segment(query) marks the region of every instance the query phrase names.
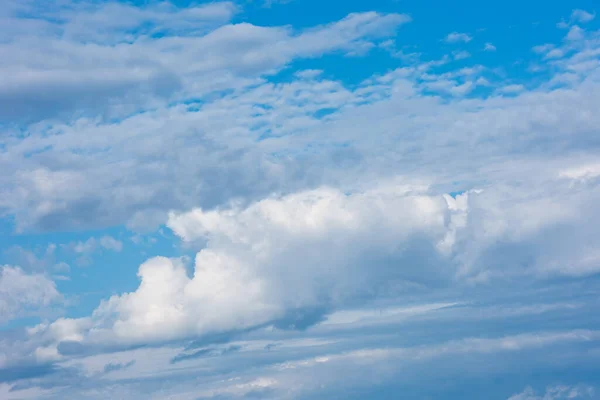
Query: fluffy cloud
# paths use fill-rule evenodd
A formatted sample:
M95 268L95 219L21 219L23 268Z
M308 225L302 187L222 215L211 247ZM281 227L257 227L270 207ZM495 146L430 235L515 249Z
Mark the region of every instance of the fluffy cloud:
M208 212L197 210L182 214L172 214L168 225L186 241L208 240L209 245L196 255L194 276L189 278L181 261L158 257L145 262L139 269L141 284L137 291L112 298L99 307L92 318L98 325L90 331L90 335L103 335L104 323L120 341L165 340L193 335L249 328L285 317L288 312L313 310L318 313L353 300L357 296L373 296L372 290L385 287L391 277L411 279L416 266L402 268L402 260L422 263L436 256L427 254L437 246L448 246L446 220L450 218L447 202L443 197L407 196L403 194L408 188L392 186L349 195L327 188L261 201L247 207ZM367 270L364 266L383 263L379 269ZM413 279L421 280L426 272L422 271Z
M469 285L495 281L508 281L516 277L535 278L588 275L600 271L600 256L596 250L600 237L595 228L600 222L599 213L581 214L600 199L596 182L574 181L558 171L554 179L543 185L529 183L529 189L509 185L489 187L455 196L427 194L427 186L386 183L359 191L345 193L330 187L265 199L246 206L238 205L207 211L196 209L189 212L170 214L168 225L184 242L204 247L196 254L193 276L188 276L185 261L160 257L150 259L139 267L140 286L136 291L112 297L101 304L90 318L71 322L84 330L77 332L77 341L128 343L157 342L193 336L248 329L267 323L281 324L298 327L316 322L327 312L378 297L395 296L414 285L430 288L451 284ZM56 334L55 343L68 339Z

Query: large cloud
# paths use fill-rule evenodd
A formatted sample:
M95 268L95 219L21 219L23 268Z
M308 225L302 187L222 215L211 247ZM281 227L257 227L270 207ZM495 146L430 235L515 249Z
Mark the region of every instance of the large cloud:
M331 310L363 303L374 298L394 297L418 288L426 293L436 288L469 286L475 284L499 284L517 279L533 280L559 276L582 276L599 272L600 264L597 249L600 238L596 228L600 220L600 213L590 211L600 198L597 183L561 178L558 171L554 179L543 184L530 182L528 187L505 184L468 192L456 196L427 194L428 187L387 182L361 191L345 193L330 187L265 199L246 206L236 204L210 211L199 209L170 215L168 225L185 242L202 247L195 257L193 277L188 275L185 261L159 257L150 259L139 267L140 287L134 292L114 296L102 303L90 318L71 322L82 328L75 341L123 343L161 342L175 339L248 329L272 322L277 326L301 328L316 322ZM66 339L59 335L51 337L52 346Z
M299 76L280 84L254 80L234 90L184 104L162 106L115 121L100 118L61 122L47 122L28 126L26 136L5 136L0 168L13 172L1 177L0 208L15 216L18 230L46 230L96 227L124 223L137 228L164 223L169 209L185 210L198 206L207 209L236 198L256 201L274 191L289 193L325 185L342 188L399 172L411 179L427 179L444 191L465 189L520 173L524 169L541 177L550 168L594 161L597 140L599 79L597 61L598 38L590 33L584 39L564 44L560 51L571 55L547 64L550 79L517 95L493 91L508 86L483 65L455 69L448 59L432 62L417 62L382 75L375 75L352 88L317 75ZM336 30L334 46L345 46L360 37L387 32L383 28L400 17L363 14L292 37L295 43L325 43L313 36ZM446 89L470 83L476 88L485 76L487 96L447 99L445 89L432 94L431 84L442 82ZM208 35L224 35L223 30L241 29L231 25ZM216 72L226 68L218 63Z
M246 23L229 23L237 8L232 2L219 2L180 9L167 2L136 6L119 3L67 2L55 8L47 8L35 3L14 3L14 7L5 7L1 32L6 39L0 46L0 72L12 79L0 81L0 122L33 122L46 118L98 115L109 118L120 118L146 109L164 106L166 102L193 98L198 99L216 90L226 90L241 87L266 73L273 73L296 58L314 57L332 51L348 52L366 45L378 37L390 35L400 25L410 20L407 16L395 14L385 15L374 13L353 14L336 23L315 27L305 32L294 32L290 27L261 27ZM32 25L30 30L20 31L28 23ZM44 52L48 57L38 58L38 52Z
M45 35L10 35L0 51L17 55L0 65L1 69L23 73L0 85L0 98L18 99L0 117L20 124L29 106L36 106L31 119L56 118L8 130L0 138L0 181L0 212L14 217L18 231L90 228L126 223L136 228L164 223L196 254L192 266L187 258L152 257L138 268L139 288L105 299L89 317L48 320L26 331L25 339L1 342L8 368L40 364L44 374L58 365L78 369L82 354L194 337L191 348L153 348L162 364L182 365L203 355L236 353L245 347L195 348L201 344L229 340L235 333L293 335L287 328L308 328L340 336L327 338L333 352L275 365L275 371L327 365L352 368L367 359L428 358L519 349L550 343L597 341L595 318L570 315L581 308L591 316L589 296L572 303L467 309L476 324L451 325L456 315L451 312L431 329L436 334L479 337L486 327L496 334L500 325L494 318L516 318L501 329L510 334L528 318L551 312L565 318L542 321L559 332L515 335L502 339L426 339L441 345L391 351L379 348L356 351L381 321L361 321L352 335L361 338L339 352L338 341L347 333L336 331L342 310L372 302L403 301L415 294L438 301L426 311L463 302L461 295L485 292L487 302L521 295L511 285L534 289L547 279L588 277L600 271L598 138L600 78L598 33L577 28L560 44L536 48L546 75L535 84L500 77L486 66L455 67L451 55L426 62L407 56L406 65L349 86L313 69L286 76L282 68L295 60L335 52L355 56L377 45L388 52L394 43L377 43L409 19L401 14L355 13L339 21L303 30L228 23L236 8L227 2L189 9L122 6L70 8L61 21L53 15L29 22ZM51 280L5 266L12 280L38 288L22 298L7 290L9 301L0 304L12 318L28 308L42 308L58 296ZM221 382L207 396L242 395L299 385L298 379L251 376L232 385ZM94 377L135 371L153 366L152 360L132 363L128 353L100 364ZM100 247L120 251L122 243L105 237L72 243L72 250L84 254ZM425 333L394 325L381 344L403 332L401 340ZM54 56L40 61L32 55L40 48L49 48ZM253 346L270 352L271 343L257 339ZM17 14L9 7L4 19L14 22ZM117 387L109 397L128 397ZM92 118L68 115L75 108ZM56 87L64 88L62 98L54 99ZM128 29L139 33L120 41ZM196 382L188 397L198 398ZM564 291L580 294L578 284ZM538 298L545 288L522 301Z

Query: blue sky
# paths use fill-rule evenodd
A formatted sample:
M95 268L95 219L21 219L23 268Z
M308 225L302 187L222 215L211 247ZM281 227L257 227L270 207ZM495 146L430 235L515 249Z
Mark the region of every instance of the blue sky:
M499 3L390 0L329 2L307 0L215 2L0 1L0 249L0 399L458 399L547 400L600 398L600 320L597 312L600 283L600 112L600 19L595 1L506 1Z

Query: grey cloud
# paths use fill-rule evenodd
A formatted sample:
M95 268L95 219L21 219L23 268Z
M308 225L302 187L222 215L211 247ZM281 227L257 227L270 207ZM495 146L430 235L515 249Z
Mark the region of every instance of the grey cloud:
M221 348L206 348L195 351L191 353L181 353L172 358L170 362L172 364L201 357L209 357L222 356L231 353L239 351L242 347L237 345L232 345L227 347Z
M374 303L370 309L347 310L305 331L283 330L267 327L226 337L221 345L186 346L186 342L126 349L108 349L98 352L68 352L53 366L51 375L28 378L23 376L12 384L15 394L27 388L43 388L51 393L38 394L37 398L125 396L132 399L145 398L149 395L172 396L239 398L256 390L267 396L278 398L303 398L368 396L377 399L394 390L405 389L407 398L422 398L426 393L435 398L454 395L464 398L476 382L480 391L497 394L500 400L520 392L535 378L538 385L554 385L558 377L565 375L564 382L580 383L593 376L598 355L593 352L599 338L597 330L600 322L593 311L597 305L595 280L580 281L557 281L555 285L534 287L528 282L519 287L499 285L470 289L470 293L460 293L454 288L440 297L440 293L419 294L418 299L436 298L457 303L453 306L438 304L409 304L418 292L386 302ZM36 347L43 344L36 335L16 335L11 342L3 335L0 340L15 363L20 357L10 351L21 347L21 354L31 354ZM103 376L106 365L129 367L111 371L109 384ZM34 342L27 351L22 342L25 336ZM441 386L435 383L440 380L454 383ZM562 298L568 302L548 303ZM573 301L581 302L578 307L571 307ZM33 365L22 362L13 366ZM498 379L504 383L499 386L494 384ZM509 382L502 377L512 376Z
M48 230L99 227L127 223L133 227L163 223L168 209L188 209L194 206L213 207L234 200L250 201L274 192L289 192L322 184L343 185L400 170L407 179L433 179L442 186L451 181L463 182L462 190L491 179L504 179L524 165L538 176L546 174L552 162L566 164L590 155L598 142L595 138L598 72L587 64L598 55L583 49L555 66L562 71L573 70L568 87L551 87L552 81L516 96L463 99L464 92L474 88L487 71L482 66L436 75L434 63L417 64L369 79L353 90L339 82L317 78L276 85L264 82L189 106L181 105L140 113L112 123L81 118L78 122L31 125L28 138L6 138L0 163L9 171L19 168L17 173L3 177L1 208L17 217L18 229ZM326 30L352 31L340 34L347 43L380 17L369 15L351 17L346 21L305 34L314 36ZM201 39L221 43L230 33L236 38L245 29L244 40L263 42L271 33L260 34L262 27L227 26ZM435 96L419 94L425 88L457 92L459 98L448 103ZM372 121L377 121L379 132L375 142L363 133L372 130ZM324 117L318 117L319 110L335 110ZM541 156L554 157L538 165ZM488 75L487 84L499 85ZM295 40L307 40L301 33Z
M120 363L110 363L105 365L104 368L104 373L115 372L113 371L118 371L129 368L135 364L135 360L132 360L124 364Z
M54 282L43 274L37 273L28 274L19 268L5 265L0 267L0 323L4 323L12 319L17 318L34 315L39 315L43 312L45 308L58 304L62 301L62 297L57 290ZM0 358L0 364L4 361Z
M9 35L9 40L0 45L0 55L4 54L0 67L3 75L12 77L0 82L0 121L6 123L29 123L48 118L71 120L82 116L94 118L98 115L106 119L120 118L176 100L202 97L213 91L239 87L244 82L275 71L297 57L311 57L335 50L348 50L378 36L391 34L398 25L408 21L406 16L369 13L352 15L339 22L304 32L294 32L287 28L275 27L260 27L245 23L225 25L236 8L230 3L216 3L179 10L167 3L138 7L122 4L95 5L91 3L67 3L65 10L55 11L57 15L45 13L31 5L30 19L50 29L50 33L34 28L25 35ZM17 26L24 18L17 14L4 16ZM157 32L143 30L148 24ZM46 54L43 59L36 56L40 53Z

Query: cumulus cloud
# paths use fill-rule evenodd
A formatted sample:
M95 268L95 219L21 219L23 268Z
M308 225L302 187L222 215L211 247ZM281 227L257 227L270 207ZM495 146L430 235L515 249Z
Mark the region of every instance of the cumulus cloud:
M207 240L210 246L196 254L194 277L188 277L184 266L180 261L164 258L153 258L139 268L141 284L136 292L114 297L101 305L95 313L96 323L108 318L113 335L124 341L159 340L253 327L285 317L286 313L298 310L313 309L321 313L333 306L346 303L356 296L373 296L369 292L385 285L390 276L402 277L402 258L408 257L411 262L418 262L420 254L424 260L432 258L427 253L445 238L446 201L442 198L397 195L406 188L386 187L361 194L346 195L334 189L322 189L261 201L246 208L207 212L198 209L188 213L171 215L169 225L184 241ZM381 273L364 271L364 266L384 262ZM411 280L412 270L405 272Z
M450 284L469 285L526 277L585 276L599 271L600 257L595 246L600 239L596 229L600 215L595 213L584 215L580 212L599 200L598 188L595 182L580 182L578 190L573 190L573 180L557 172L553 181L541 186L530 182L527 190L505 185L470 191L456 196L427 194L427 186L388 183L347 194L331 187L264 199L247 206L235 205L208 211L197 209L183 213L170 213L168 225L184 242L205 246L196 254L193 275L189 277L184 260L155 257L141 265L138 272L141 282L137 291L111 297L100 305L89 319L72 320L78 340L130 343L157 342L193 336L248 329L281 320L293 327L313 324L330 311L381 296L392 296L415 284L431 288ZM57 343L66 339L59 334L55 339Z

